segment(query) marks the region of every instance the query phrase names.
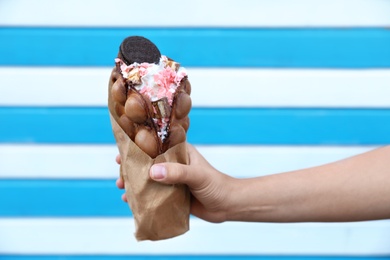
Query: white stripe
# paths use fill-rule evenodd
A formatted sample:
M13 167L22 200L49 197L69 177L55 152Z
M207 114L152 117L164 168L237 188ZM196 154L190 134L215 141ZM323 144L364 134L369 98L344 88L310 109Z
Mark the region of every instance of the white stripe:
M0 254L42 254L67 255L132 254L153 255L214 254L227 255L234 254L249 255L253 254L288 255L381 255L390 254L390 221L382 221L347 223L310 223L288 224L247 223L234 222L219 224L212 224L196 219L191 219L191 230L184 235L168 240L156 242L136 242L133 236L134 228L133 219L127 218L114 218L104 219L92 218L54 219L15 219L1 218L0 223Z
M198 70L190 71L192 76L193 93L192 97L195 105L204 106L212 106L269 107L390 107L390 74L390 70L295 70L233 69L210 69L208 70ZM380 97L385 94L389 96ZM196 103L198 99L200 104Z
M149 0L147 5L139 4L139 1L114 0L108 1L79 1L75 0L61 1L39 0L34 1L24 0L17 0L13 1L2 1L0 5L0 25L16 26L101 26L106 27L117 26L137 27L142 26L166 27L175 26L191 26L270 27L299 27L306 26L313 27L317 26L321 27L370 26L390 26L390 2L385 0L300 0L290 1L286 0L274 1L263 0L241 1L229 1L217 0L213 1L203 0L195 0L188 2L183 2L179 0L174 0L167 2L155 0Z
M333 70L285 69L214 69L206 68L202 69L188 68L188 72L192 87L192 98L194 107L343 107L390 107L390 69L376 70ZM24 67L2 67L0 71L0 105L5 106L107 106L107 90L108 80L111 70L110 68L72 68L48 67L44 68ZM20 80L22 76L25 80Z
M79 179L93 179L97 178L106 179L118 177L118 165L114 162L117 154L117 148L113 145L10 145L0 145L0 178L54 178L65 179L70 178ZM371 150L374 147L361 147L291 146L196 146L202 155L217 169L227 174L237 177L252 177L294 170L321 165Z

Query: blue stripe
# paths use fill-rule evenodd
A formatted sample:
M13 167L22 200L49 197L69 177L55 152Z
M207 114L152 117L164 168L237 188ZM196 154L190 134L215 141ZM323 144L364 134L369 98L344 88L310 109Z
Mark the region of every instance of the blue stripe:
M160 48L161 52L181 62L183 66L222 67L270 67L335 68L379 68L390 67L390 30L383 28L351 28L335 29L331 28L313 29L308 28L294 29L287 29L243 28L239 29L217 28L34 28L0 27L0 65L7 66L11 65L40 66L112 66L117 53L118 47L122 40L129 35L142 35L152 40Z
M170 259L179 260L237 260L241 259L250 260L389 260L390 256L305 256L295 256L275 255L271 256L263 255L247 255L244 251L242 255L171 255L82 255L24 255L0 255L0 260L64 260L68 259L73 260L105 260L109 259L120 260L126 260L130 259L135 260L172 260Z
M190 114L191 124L188 136L188 141L194 144L222 145L227 144L238 145L242 144L265 145L334 145L378 145L390 143L390 109L280 109L258 108L193 108ZM92 144L115 144L109 120L108 111L106 107L90 108L44 108L0 107L0 143L43 143L54 144L63 143Z
M122 190L117 189L114 180L35 180L0 180L0 217L64 217L74 216L78 217L89 216L132 216L130 209L121 199Z

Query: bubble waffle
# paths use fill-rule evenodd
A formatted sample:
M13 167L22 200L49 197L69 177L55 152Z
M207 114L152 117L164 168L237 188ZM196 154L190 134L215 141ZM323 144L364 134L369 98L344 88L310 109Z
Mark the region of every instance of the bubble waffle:
M184 185L166 185L150 181L148 173L152 164L160 162L176 162L187 164L188 162L185 143L186 139L186 133L189 127L189 114L191 107L191 86L185 69L178 63L160 54L158 48L146 38L133 36L125 39L122 43L109 80L109 93L108 104L114 133L122 160L121 169L121 176L125 182L126 196L133 213L137 227L136 236L138 240L156 240L168 238L184 233L188 230L189 220L189 191Z

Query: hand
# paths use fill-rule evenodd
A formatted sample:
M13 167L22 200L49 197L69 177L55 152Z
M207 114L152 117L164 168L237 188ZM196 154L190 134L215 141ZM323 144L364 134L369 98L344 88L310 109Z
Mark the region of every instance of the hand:
M122 179L123 178L118 178L116 181L116 186L120 189L124 189L125 187L124 188L124 183ZM116 161L119 165L121 163L121 159L119 153L116 157ZM126 198L125 194L122 194L122 197L121 197L124 202L127 202L127 198Z
M209 164L204 158L192 145L188 144L187 148L189 156L190 165L186 165L175 163L164 163L153 165L150 171L150 177L156 181L168 184L173 184L180 183L188 185L193 197L191 204L191 214L207 221L218 223L226 220L229 209L232 191L234 186L233 184L235 179L218 171ZM116 182L117 188L124 189L124 182L119 178ZM117 155L116 161L120 164L120 157ZM126 197L122 194L122 199L127 202Z

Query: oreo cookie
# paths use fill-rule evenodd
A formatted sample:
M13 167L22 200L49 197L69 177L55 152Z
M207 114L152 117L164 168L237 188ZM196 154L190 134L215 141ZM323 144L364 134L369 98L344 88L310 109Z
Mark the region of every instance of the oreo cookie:
M120 46L119 50L120 58L128 65L129 65L135 62L137 63L141 63L145 62L158 64L161 56L160 52L156 45L149 40L143 37L139 36L130 36L123 40Z

